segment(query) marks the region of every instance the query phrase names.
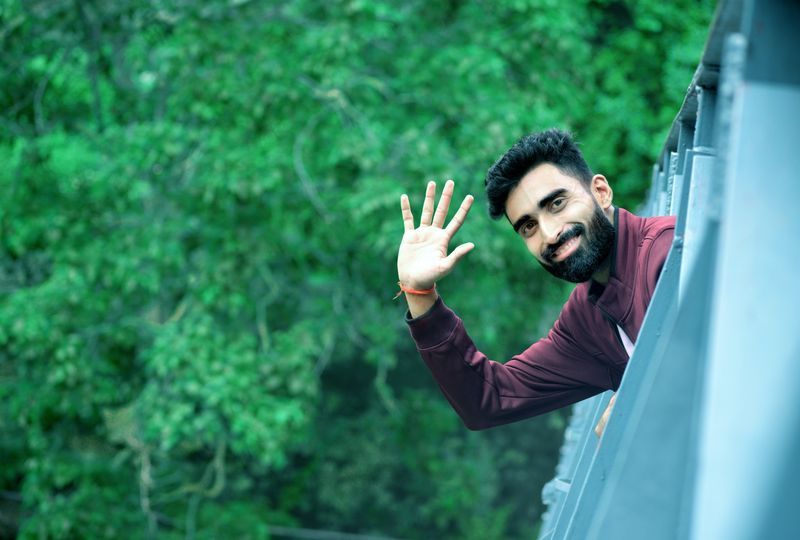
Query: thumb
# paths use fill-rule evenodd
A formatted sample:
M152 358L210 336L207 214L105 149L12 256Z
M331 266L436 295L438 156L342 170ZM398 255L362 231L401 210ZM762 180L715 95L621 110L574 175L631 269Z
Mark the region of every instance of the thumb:
M468 242L458 246L446 257L445 261L448 268L453 268L460 260L462 258L475 247L474 243Z

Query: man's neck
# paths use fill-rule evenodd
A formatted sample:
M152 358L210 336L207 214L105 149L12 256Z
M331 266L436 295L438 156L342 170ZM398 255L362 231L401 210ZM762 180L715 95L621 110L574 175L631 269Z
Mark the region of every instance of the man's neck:
M603 285L607 284L610 276L610 270L611 254L606 259L602 265L592 276L592 280L599 283Z

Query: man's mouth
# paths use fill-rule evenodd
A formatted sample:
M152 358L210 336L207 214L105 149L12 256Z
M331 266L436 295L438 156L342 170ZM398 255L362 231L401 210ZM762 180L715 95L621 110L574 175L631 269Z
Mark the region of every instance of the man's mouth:
M568 240L561 245L553 254L551 258L552 262L558 262L562 261L571 255L579 247L580 241L580 234L577 235Z

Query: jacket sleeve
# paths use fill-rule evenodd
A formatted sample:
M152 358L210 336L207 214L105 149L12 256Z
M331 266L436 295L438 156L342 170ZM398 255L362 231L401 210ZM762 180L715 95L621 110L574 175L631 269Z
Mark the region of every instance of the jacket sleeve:
M478 350L466 332L460 318L439 299L429 312L416 319L406 319L421 356L443 392L468 429L479 430L544 413L584 399L611 387L610 375L607 367L587 353L564 329L565 308L548 335L505 363L490 360Z

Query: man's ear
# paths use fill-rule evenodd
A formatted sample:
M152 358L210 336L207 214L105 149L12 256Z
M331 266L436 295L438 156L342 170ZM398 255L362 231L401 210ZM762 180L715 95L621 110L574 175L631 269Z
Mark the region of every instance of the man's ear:
M597 174L591 178L591 192L599 205L604 210L608 210L610 208L613 201L613 192L606 178L603 175Z

